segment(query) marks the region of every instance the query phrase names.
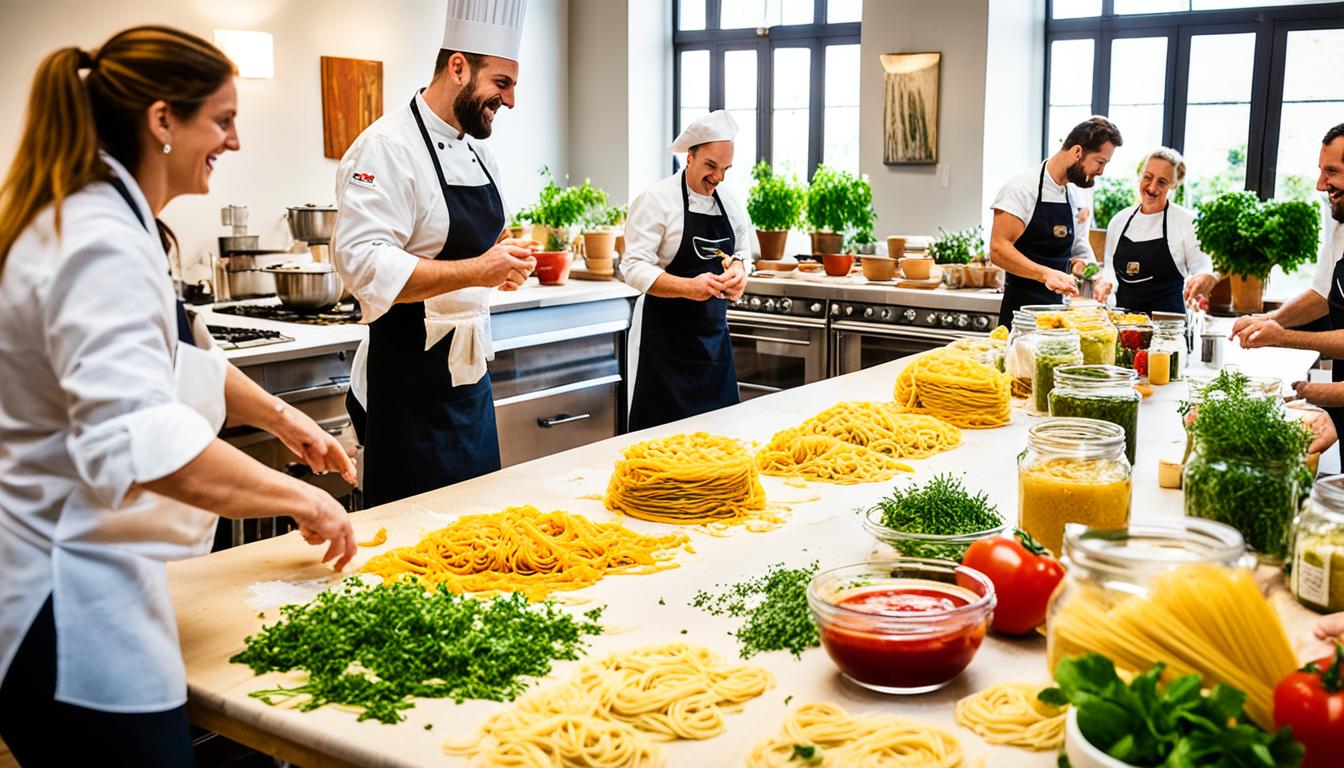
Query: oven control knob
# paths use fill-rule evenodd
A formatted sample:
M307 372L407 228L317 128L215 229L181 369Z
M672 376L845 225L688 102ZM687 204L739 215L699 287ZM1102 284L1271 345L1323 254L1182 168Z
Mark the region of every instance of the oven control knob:
M751 297L749 301L749 305L751 309L756 310L761 308L762 302L759 297Z
M905 309L902 314L902 319L907 323L914 323L917 318L917 312L913 309Z
M892 314L892 310L889 308L883 308L880 313L880 319L885 320L891 319Z
M964 313L957 315L956 324L959 329L964 329L969 327L970 323L970 319L968 315Z
M943 327L951 327L955 321L955 317L950 313L943 313L940 318L940 322Z
M839 316L841 313L840 305L836 304L832 304L830 308L831 314L833 316Z
M766 312L770 312L774 311L775 307L775 303L774 299L766 299L763 304L763 307Z
M852 305L845 305L844 310L844 314L847 316L852 316L855 311L855 307Z
M781 298L777 303L777 309L781 312L786 313L790 311L792 304L791 300L787 298Z
M822 304L819 302L814 302L809 305L809 312L813 314L822 314Z
M939 313L935 312L929 312L926 317L924 323L925 324L930 326L934 326L938 325L939 317Z
M871 319L876 313L876 309L869 307L864 310L863 315L866 319Z
M973 327L977 330L984 330L988 329L990 322L989 318L985 316L978 316L973 319Z

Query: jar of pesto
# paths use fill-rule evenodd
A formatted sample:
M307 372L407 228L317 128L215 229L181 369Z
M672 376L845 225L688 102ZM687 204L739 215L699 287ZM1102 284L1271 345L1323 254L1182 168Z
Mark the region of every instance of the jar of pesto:
M1036 413L1046 415L1050 413L1050 394L1054 387L1054 373L1057 368L1083 364L1083 358L1078 331L1071 329L1037 330L1033 346L1032 369L1033 367L1032 402Z
M1125 454L1131 464L1135 461L1137 438L1138 415L1141 396L1135 388L1138 377L1134 370L1115 366L1091 365L1062 366L1054 370L1054 387L1049 397L1049 411L1052 416L1096 419L1116 424L1124 430Z
M1318 611L1331 612L1344 611L1344 475L1335 475L1316 482L1302 511L1294 522L1291 534L1291 568L1289 585L1292 593L1299 602Z

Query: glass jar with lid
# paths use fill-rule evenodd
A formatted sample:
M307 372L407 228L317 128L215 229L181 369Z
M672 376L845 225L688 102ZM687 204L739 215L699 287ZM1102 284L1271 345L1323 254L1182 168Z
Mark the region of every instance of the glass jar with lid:
M1036 318L1038 328L1073 328L1080 333L1080 343L1085 363L1096 365L1107 365L1115 363L1116 329L1106 309L1098 304L1088 306L1072 306L1063 311L1053 311L1039 312Z
M1180 567L1200 564L1229 569L1247 568L1253 561L1247 558L1243 537L1234 529L1209 520L1178 518L1167 521L1131 525L1122 529L1089 528L1082 525L1069 525L1065 531L1062 558L1066 568L1065 578L1050 601L1047 618L1047 657L1051 671L1060 658L1103 649L1095 647L1095 636L1107 630L1096 620L1130 599L1147 597L1155 579ZM1154 659L1131 665L1127 659L1115 658L1116 665L1132 672L1146 671Z
M1011 393L1013 397L1030 399L1032 395L1032 384L1034 377L1033 349L1037 330L1037 315L1046 312L1059 312L1067 309L1066 305L1027 305L1015 311L1012 325L1006 344L1006 353L1004 371L1011 379Z
M1188 351L1185 320L1180 319L1155 321L1153 325L1153 335L1148 357L1148 377L1151 384L1160 385L1181 379L1184 364L1188 355Z
M1099 528L1123 528L1128 523L1131 500L1131 466L1125 455L1125 434L1122 427L1106 421L1084 418L1048 418L1028 428L1026 449L1018 456L1019 500L1019 526L1052 552L1060 552L1065 524L1076 523Z
M1076 366L1083 362L1079 333L1075 329L1067 329L1039 330L1034 337L1032 366L1034 373L1032 383L1032 403L1034 412L1046 415L1050 414L1050 394L1054 386L1054 371L1062 366Z
M1123 429L1125 454L1131 465L1135 461L1139 407L1141 396L1135 387L1138 377L1135 371L1117 366L1082 365L1061 367L1054 370L1054 389L1050 396L1050 415L1058 417L1097 419L1115 424Z
M1145 353L1149 350L1154 334L1154 326L1149 322L1127 322L1116 325L1116 348L1115 365L1128 368L1135 368L1141 352Z
M1291 535L1291 568L1289 586L1294 597L1303 604L1318 611L1331 612L1344 612L1344 474L1317 480L1306 503L1294 523Z

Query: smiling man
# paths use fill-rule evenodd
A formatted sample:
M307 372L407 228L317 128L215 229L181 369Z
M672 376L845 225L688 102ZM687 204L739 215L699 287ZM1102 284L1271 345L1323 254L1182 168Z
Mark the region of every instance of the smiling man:
M369 506L383 503L498 470L500 463L491 385L485 362L493 356L489 326L489 295L493 288L512 289L523 283L535 265L532 242L501 238L506 222L495 161L483 144L501 107L513 108L526 0L452 0L432 81L405 106L377 120L356 139L338 166L337 195L339 211L333 237L333 257L347 287L360 302L364 322L371 324L369 338L356 354L348 405L365 448L364 495Z
M627 251L621 263L622 280L644 293L636 310L636 327L630 336L636 373L629 419L631 431L654 426L737 403L739 399L726 316L727 303L739 299L745 289L750 253L748 220L739 203L718 189L733 161L733 140L739 128L727 112L719 109L689 124L669 148L675 153L686 152L686 169L650 187L631 202L626 227Z

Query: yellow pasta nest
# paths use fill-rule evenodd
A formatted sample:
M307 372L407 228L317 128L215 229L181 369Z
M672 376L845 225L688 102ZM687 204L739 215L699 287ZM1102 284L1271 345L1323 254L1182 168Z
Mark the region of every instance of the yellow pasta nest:
M928 413L961 428L989 428L1002 426L1010 423L1010 378L1005 374L974 359L974 354L960 349L942 348L920 354L905 367L898 376L895 385L895 402L905 412Z
M675 524L736 523L771 518L765 513L766 499L752 455L739 440L698 432L640 442L626 448L610 479L604 501L607 509L650 521Z
M756 744L747 759L747 768L792 768L804 764L826 768L847 768L854 765L869 768L960 768L966 763L959 741L953 735L938 727L896 717L851 715L837 705L826 703L809 703L798 708L787 717L779 734ZM811 759L805 763L797 758L795 749L813 749Z
M470 756L478 766L584 766L594 768L642 767L664 765L663 757L653 742L680 739L699 740L713 737L725 731L724 713L740 710L744 702L759 696L774 684L772 674L759 667L728 662L706 648L678 642L614 653L602 659L584 664L569 681L525 694L514 706L490 718L473 741L463 744L444 744L447 754Z
M544 513L531 506L512 507L496 513L465 516L446 527L429 533L415 545L395 549L370 559L361 570L390 580L414 576L431 589L442 583L452 592L490 594L519 591L532 601L544 599L550 592L580 589L596 582L609 573L651 573L677 567L671 560L677 547L689 549L687 536L679 534L658 537L639 534L616 523L595 523L585 517L560 511Z
M913 472L913 467L878 451L823 434L803 434L797 427L779 431L758 454L756 462L762 474L841 484L852 484L885 481L893 477L899 472Z
M955 447L961 443L961 434L958 428L936 417L925 414L902 413L894 404L865 401L847 401L838 404L819 413L798 426L799 433L807 435L825 435L896 458L922 459Z
M955 719L958 724L976 733L989 744L1015 746L1038 751L1057 749L1063 742L1067 707L1057 708L1038 700L1038 695L1045 686L1023 682L1009 682L997 684L959 700L955 709Z

